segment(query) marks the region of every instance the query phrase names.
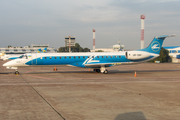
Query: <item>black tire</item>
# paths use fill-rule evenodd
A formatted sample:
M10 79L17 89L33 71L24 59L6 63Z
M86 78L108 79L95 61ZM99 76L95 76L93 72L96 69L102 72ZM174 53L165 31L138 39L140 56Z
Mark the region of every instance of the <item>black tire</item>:
M100 73L100 69L97 69L97 72Z
M15 71L15 74L19 74L19 72L17 71Z
M100 69L94 69L95 72L100 73Z
M102 73L107 74L108 74L108 70L106 70Z

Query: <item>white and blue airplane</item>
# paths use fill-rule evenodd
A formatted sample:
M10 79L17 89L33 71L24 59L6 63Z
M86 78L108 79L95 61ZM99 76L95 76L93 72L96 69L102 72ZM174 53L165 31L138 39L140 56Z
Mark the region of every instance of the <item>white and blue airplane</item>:
M172 37L176 35L164 35L162 36L157 36L155 37L147 48L131 51L108 52L89 52L69 53L31 53L22 55L19 59L12 60L2 65L7 68L16 70L15 74L19 74L18 69L18 67L31 66L38 66L55 65L53 66L62 65L68 65L73 66L86 68L90 68L94 69L94 71L99 73L100 72L105 74L109 73L106 67L110 67L115 65L128 64L144 62L151 60L159 56L160 51L164 40L167 37Z

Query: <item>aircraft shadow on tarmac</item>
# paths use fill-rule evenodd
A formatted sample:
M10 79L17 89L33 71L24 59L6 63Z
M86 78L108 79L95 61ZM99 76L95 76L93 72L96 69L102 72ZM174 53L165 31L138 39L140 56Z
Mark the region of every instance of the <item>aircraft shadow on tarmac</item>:
M146 119L143 113L141 111L139 112L135 112L125 113L117 115L115 119L113 120L146 120Z
M123 71L115 70L109 70L109 73L108 74L124 73L134 73L135 71L139 73L155 72L169 72L176 71L180 71L180 70L123 70L125 71L121 70ZM95 71L84 71L78 70L80 71L50 71L46 72L42 71L43 72L39 71L41 72L34 72L36 71L25 73L27 72L21 72L20 70L20 74L43 74L52 73L56 74L61 73L92 73L90 74L94 73L92 74L99 74L94 72ZM1 72L0 74L14 74L14 72Z

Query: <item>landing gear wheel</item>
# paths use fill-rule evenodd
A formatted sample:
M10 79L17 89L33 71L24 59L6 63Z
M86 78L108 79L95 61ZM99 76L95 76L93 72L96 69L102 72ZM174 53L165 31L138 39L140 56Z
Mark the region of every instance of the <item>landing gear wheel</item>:
M106 70L102 73L107 74L108 74L108 70Z
M15 74L18 75L20 73L17 71L15 71Z
M95 72L100 73L100 69L94 69Z

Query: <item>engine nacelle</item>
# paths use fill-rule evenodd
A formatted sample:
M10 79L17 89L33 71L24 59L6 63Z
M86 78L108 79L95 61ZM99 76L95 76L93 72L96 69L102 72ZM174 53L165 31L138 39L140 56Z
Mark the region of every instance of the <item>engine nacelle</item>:
M130 51L125 53L127 59L131 60L135 60L142 59L149 57L151 55L149 53L141 51Z

